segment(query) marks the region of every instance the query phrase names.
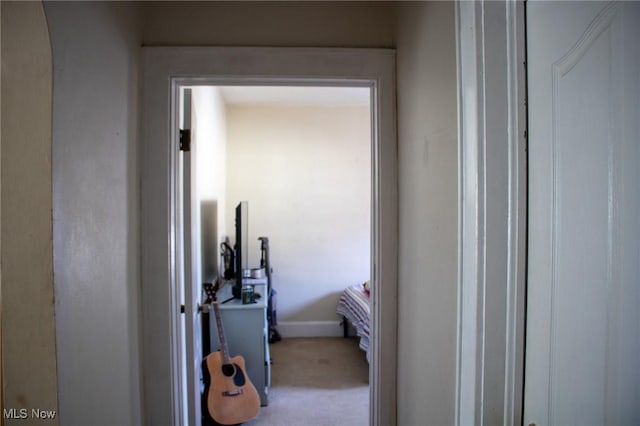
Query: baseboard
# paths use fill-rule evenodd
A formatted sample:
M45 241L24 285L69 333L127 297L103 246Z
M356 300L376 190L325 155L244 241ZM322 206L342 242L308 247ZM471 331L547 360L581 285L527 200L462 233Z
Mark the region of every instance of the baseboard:
M278 321L276 328L282 337L286 338L295 337L338 337L343 336L343 328L340 321Z

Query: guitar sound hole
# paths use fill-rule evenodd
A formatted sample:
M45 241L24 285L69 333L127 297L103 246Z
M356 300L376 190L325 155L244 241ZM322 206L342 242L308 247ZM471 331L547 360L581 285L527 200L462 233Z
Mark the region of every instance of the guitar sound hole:
M233 377L233 381L234 385L239 386L245 386L246 380L242 368L235 364L223 364L221 368L222 372L225 377Z
M235 369L233 365L231 364L226 364L222 365L222 372L224 376L229 377L233 376L235 371Z

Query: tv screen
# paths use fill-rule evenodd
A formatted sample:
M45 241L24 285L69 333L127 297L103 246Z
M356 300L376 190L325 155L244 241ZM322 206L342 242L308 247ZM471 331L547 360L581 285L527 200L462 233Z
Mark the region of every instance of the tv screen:
M233 296L237 298L241 298L242 282L244 270L248 268L248 201L242 201L237 206L235 212L235 237L236 241L235 246L236 278L236 282L233 289Z

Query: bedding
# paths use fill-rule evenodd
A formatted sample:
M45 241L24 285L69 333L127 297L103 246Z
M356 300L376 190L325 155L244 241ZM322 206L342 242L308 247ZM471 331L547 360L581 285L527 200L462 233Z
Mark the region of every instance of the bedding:
M360 348L366 353L367 360L369 360L370 312L370 296L368 282L367 283L350 286L345 289L339 300L337 308L337 313L342 316L347 320L355 327L357 335L360 339L359 344Z

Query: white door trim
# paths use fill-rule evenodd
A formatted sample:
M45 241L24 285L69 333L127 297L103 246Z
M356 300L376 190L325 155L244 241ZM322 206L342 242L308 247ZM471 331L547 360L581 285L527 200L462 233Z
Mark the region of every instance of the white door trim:
M524 5L522 1L497 1L456 2L457 62L458 78L459 200L459 261L456 407L456 425L512 425L521 423L523 378L526 244L526 138L524 19Z
M165 424L176 416L174 410L177 386L173 369L175 355L171 350L173 323L178 308L173 291L176 279L174 252L176 230L173 206L175 186L173 145L176 139L170 136L171 112L171 92L177 80L202 77L206 80L236 79L257 84L290 84L307 82L315 84L367 84L373 88L372 108L376 125L373 130L372 235L372 258L379 262L372 266L372 305L373 329L372 344L370 425L396 425L397 280L398 216L396 123L395 116L395 51L384 49L294 48L143 47L143 85L141 163L141 268L142 277L144 408L145 424Z

